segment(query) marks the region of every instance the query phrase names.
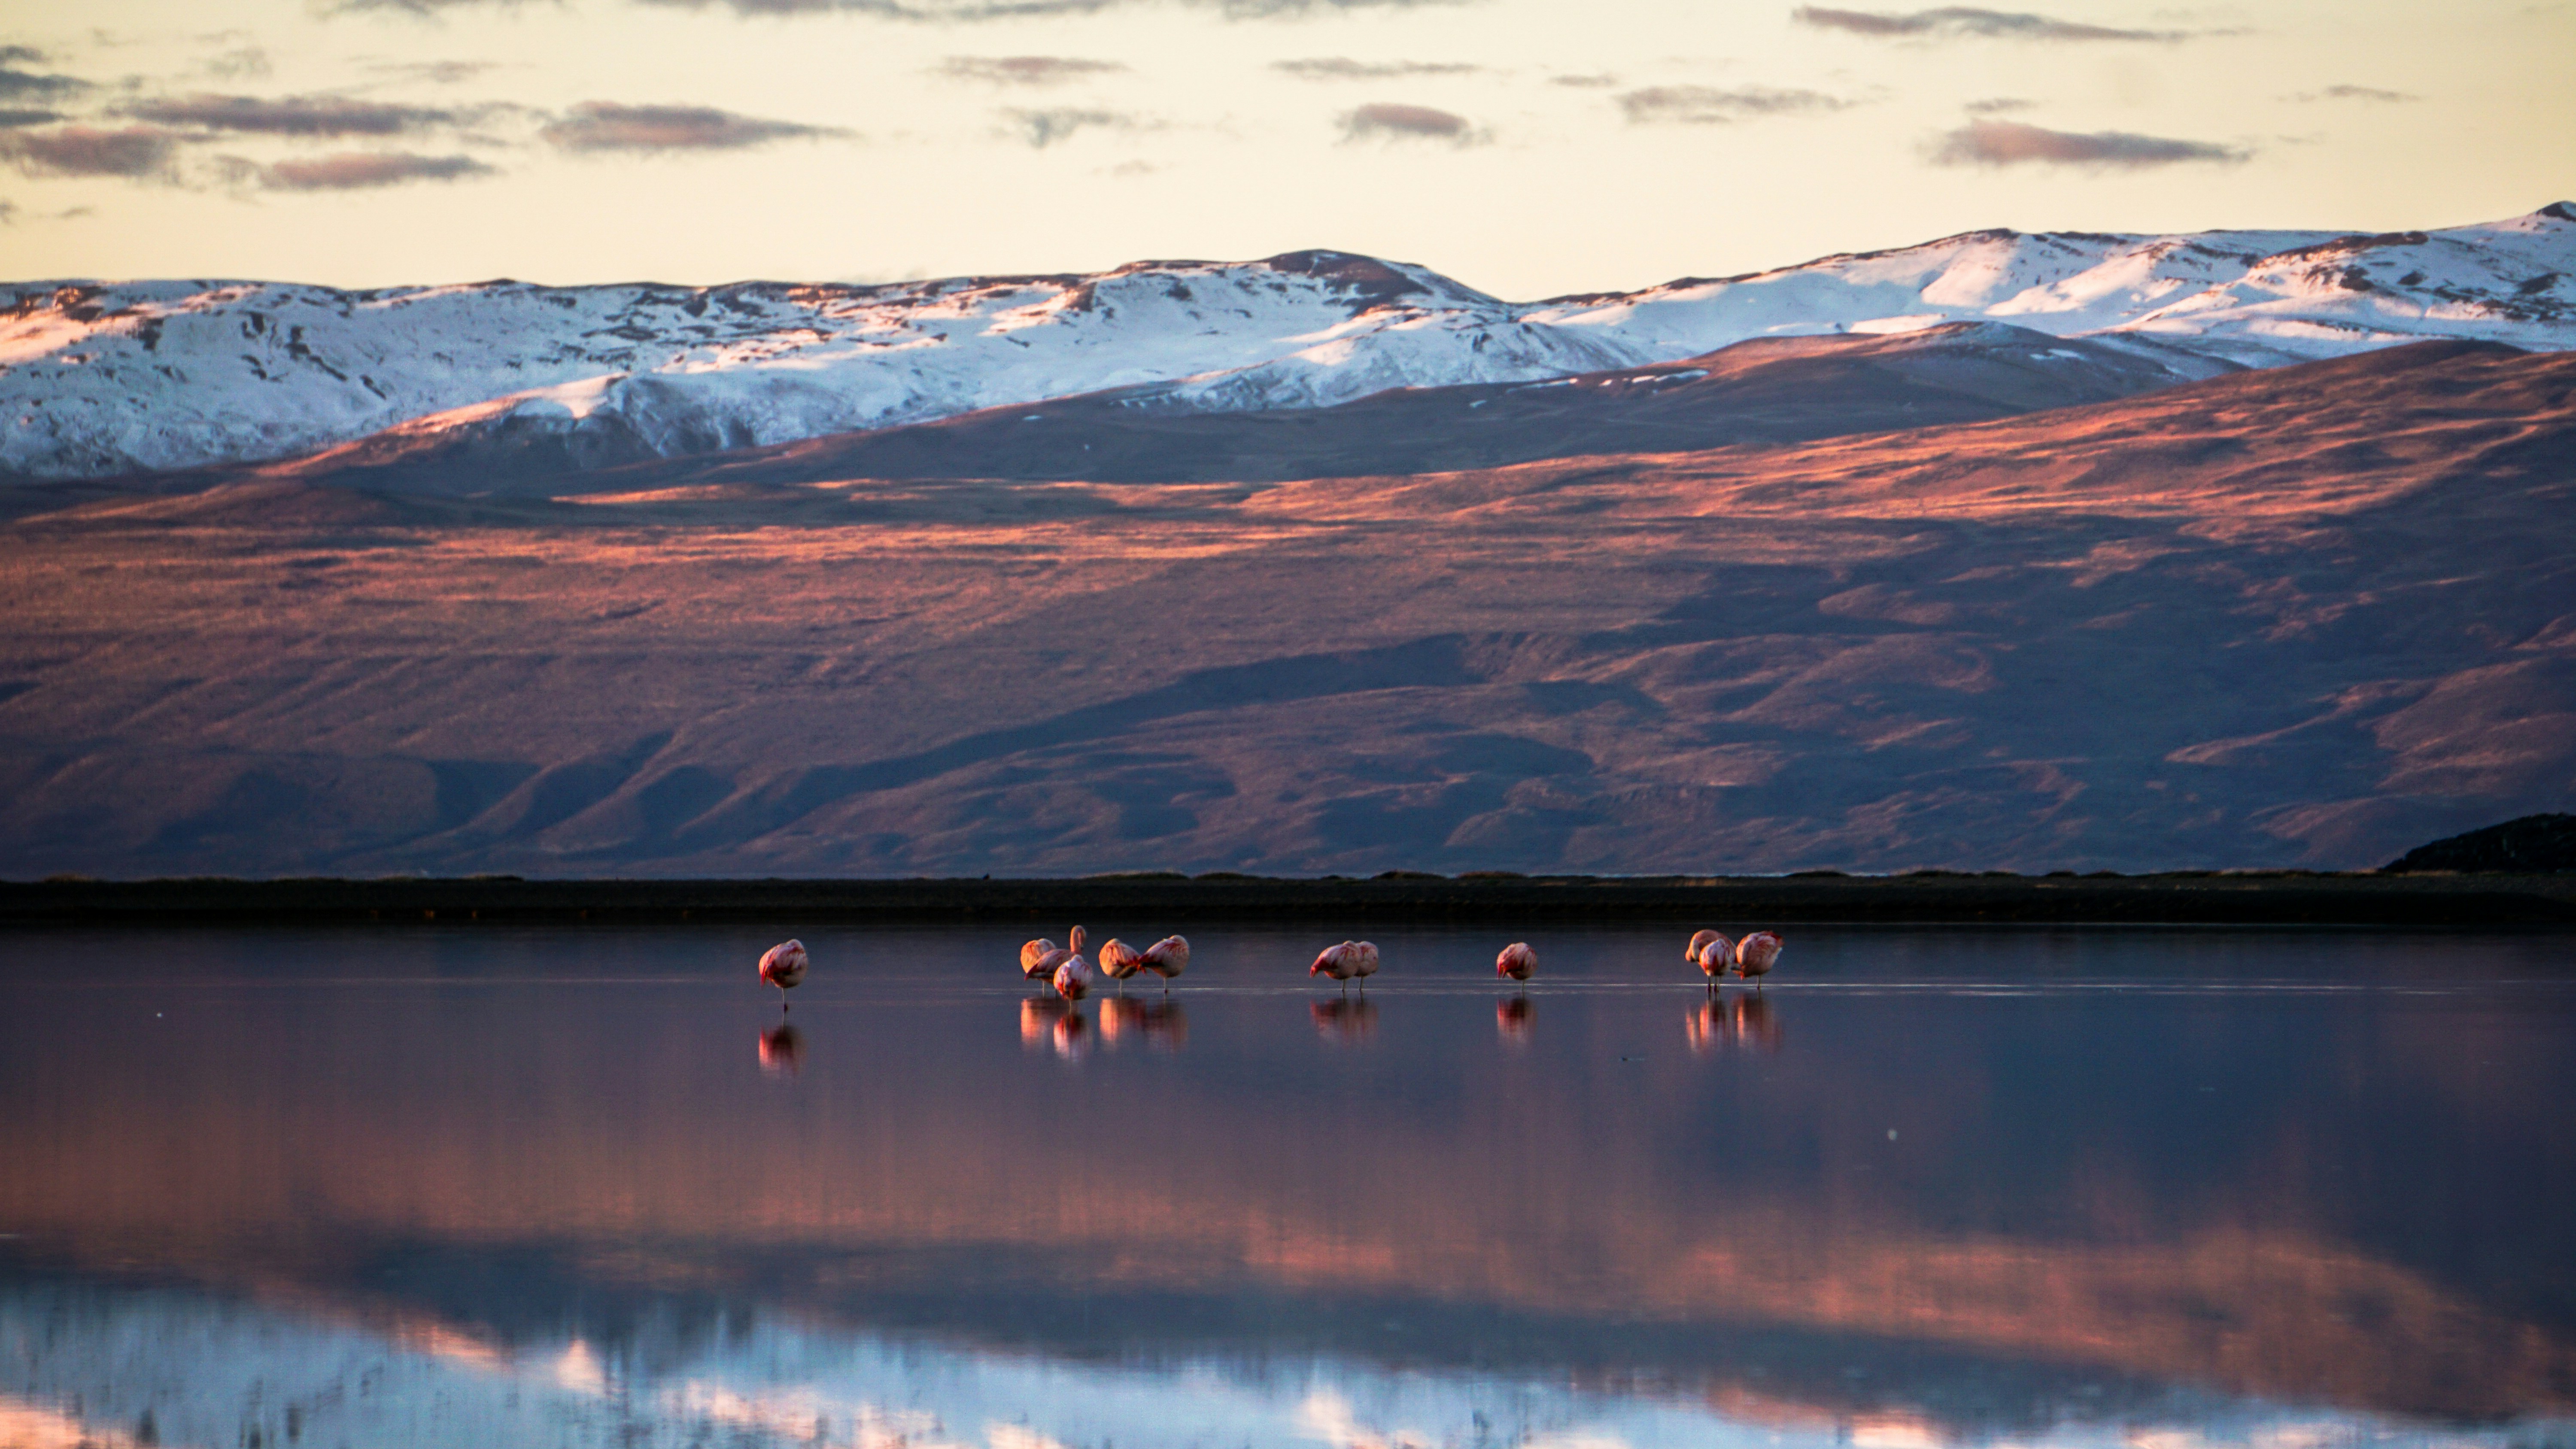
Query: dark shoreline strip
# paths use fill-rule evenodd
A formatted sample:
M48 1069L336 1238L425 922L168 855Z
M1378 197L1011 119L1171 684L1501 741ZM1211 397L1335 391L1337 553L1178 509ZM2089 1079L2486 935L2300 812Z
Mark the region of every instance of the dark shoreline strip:
M169 924L771 921L944 922L1051 919L1071 913L1126 914L1176 920L1317 919L1387 921L1507 916L1532 921L2003 922L2505 926L2576 926L2576 875L2347 875L2261 872L2112 877L1967 875L1735 877L1396 876L1361 880L1123 875L1067 879L699 880L456 878L0 882L0 926Z

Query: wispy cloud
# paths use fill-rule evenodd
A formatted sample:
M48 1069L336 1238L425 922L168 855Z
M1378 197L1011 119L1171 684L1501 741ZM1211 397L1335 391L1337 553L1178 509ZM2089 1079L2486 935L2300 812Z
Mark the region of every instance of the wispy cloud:
M2185 163L2237 163L2249 158L2251 151L2204 142L2119 132L2075 133L2059 132L2017 122L1979 120L1941 136L1928 150L1928 160L1939 166L1999 166L2036 163L2131 169Z
M204 72L219 79L235 80L265 77L271 73L272 63L265 49L255 45L245 45L222 51L208 57L203 63Z
M1041 149L1066 141L1084 130L1106 130L1129 131L1149 128L1151 123L1137 115L1100 109L1063 107L1039 109L1015 109L1005 112L1008 132L1034 148Z
M1346 142L1381 141L1433 141L1461 147L1480 144L1489 138L1465 117L1431 107L1392 103L1368 104L1342 114L1338 121Z
M1999 114L2029 110L2036 106L2036 102L2025 99L2008 97L1992 97L1969 102L1963 107L1969 114L1980 115Z
M974 23L1090 15L1113 9L1145 4L1152 0L644 0L648 2L695 9L721 7L747 17L839 13L918 23ZM1229 20L1286 20L1380 10L1397 10L1476 3L1472 0L1181 0L1194 8L1212 10ZM354 0L358 3L383 7L475 3L475 0Z
M1387 61L1363 61L1347 57L1314 57L1273 62L1270 68L1300 80L1325 82L1348 81L1368 81L1476 74L1485 70L1482 66L1463 62Z
M138 180L175 178L173 163L182 136L160 127L138 126L111 130L86 126L65 126L50 131L24 130L0 134L0 156L26 175L41 177L119 177Z
M294 96L275 98L200 94L133 103L121 108L123 115L160 125L242 133L306 137L389 136L455 122L458 115L448 111L353 100L334 96Z
M2346 100L2376 103L2410 103L2420 101L2422 97L2409 93L2358 85L2338 84L2313 92L2304 92L2289 96L2288 100L2304 103Z
M2112 28L2025 12L2008 12L1972 7L1946 7L1910 12L1883 12L1807 6L1792 11L1794 23L1879 38L1921 39L1998 38L2068 42L2174 42L2189 38L2193 32Z
M431 156L396 152L363 152L281 161L260 169L259 182L268 189L295 191L339 191L376 188L418 181L451 181L497 174L495 168L466 155Z
M1129 67L1120 62L1098 59L1042 55L1025 55L1002 57L950 56L936 72L949 78L994 84L1039 87L1052 86L1127 72Z
M14 108L0 109L0 130L47 124L63 119L62 114L49 110Z
M1550 84L1574 88L1603 89L1614 87L1620 83L1620 77L1609 73L1591 74L1564 74L1551 77Z
M0 100L37 99L69 95L89 88L89 83L67 75L25 71L9 65L0 65ZM22 46L12 46L7 49L14 53L13 60L41 61L41 53Z
M444 60L413 62L377 62L368 66L368 70L400 80L455 85L500 68L501 62L488 61Z
M575 105L569 114L545 125L538 135L559 149L577 153L652 153L674 151L738 150L784 140L814 140L847 137L848 131L779 120L749 117L714 108L673 105L632 105L592 100Z
M1616 99L1631 123L1722 124L1758 117L1837 111L1848 107L1852 102L1816 91L1753 86L1725 89L1683 85L1650 87L1624 93Z

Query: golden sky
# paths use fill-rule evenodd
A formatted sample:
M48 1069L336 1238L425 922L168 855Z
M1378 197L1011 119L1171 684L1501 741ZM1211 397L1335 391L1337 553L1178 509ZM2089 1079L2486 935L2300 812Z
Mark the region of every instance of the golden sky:
M1246 258L1317 246L1420 262L1493 294L1523 299L1754 269L1984 227L2156 232L2231 227L2397 230L2497 219L2576 195L2576 0L2446 4L2264 0L2171 9L2147 0L2044 0L2046 9L1806 7L1787 0L398 0L0 0L0 277L255 277L366 286L514 277L542 282L828 280L1099 269L1142 258Z

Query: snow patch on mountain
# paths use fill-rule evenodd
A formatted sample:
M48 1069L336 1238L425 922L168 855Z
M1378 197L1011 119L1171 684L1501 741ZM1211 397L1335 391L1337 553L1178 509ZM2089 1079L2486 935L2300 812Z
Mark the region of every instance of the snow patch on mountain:
M747 283L708 288L632 285L559 288L504 282L354 292L278 283L186 281L32 283L10 288L0 314L0 471L35 478L83 477L290 457L349 444L389 429L564 430L612 440L601 456L677 455L799 440L1119 387L1157 385L1162 405L1211 410L1327 407L1392 388L1526 381L1683 359L1755 337L1914 330L1955 321L1999 320L2043 332L2264 367L2433 337L2480 338L2546 351L2576 347L2576 209L2562 203L2507 222L2364 238L2318 232L2228 231L2164 237L1986 231L1735 278L1685 280L1638 292L1509 304L1416 265L1317 250L1246 263L1141 262L1102 274L957 279L878 286Z

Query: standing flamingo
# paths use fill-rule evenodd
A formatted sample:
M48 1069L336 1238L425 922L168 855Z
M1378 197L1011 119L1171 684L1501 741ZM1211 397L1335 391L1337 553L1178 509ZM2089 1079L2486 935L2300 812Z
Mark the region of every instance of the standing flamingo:
M1783 948L1783 938L1771 931L1758 931L1749 934L1738 943L1736 957L1738 975L1759 985L1759 978L1769 973Z
M1537 958L1531 947L1526 942L1515 942L1502 950L1496 960L1497 975L1524 982L1531 978L1537 967Z
M1118 983L1122 995L1124 981L1141 970L1143 955L1114 936L1102 946L1098 954L1097 965L1103 974Z
M1053 965L1041 965L1060 950L1051 939L1037 938L1024 943L1020 953L1020 964L1025 979L1042 980L1051 978Z
M758 967L759 979L781 990L782 1012L788 1009L786 992L800 983L807 973L809 962L808 953L800 940L792 939L772 947L761 956Z
M1712 930L1704 930L1695 934L1691 942L1689 958L1715 984L1721 981L1735 958L1736 944L1723 934Z
M1379 964L1379 950L1373 943L1346 940L1321 952L1310 966L1310 976L1321 974L1345 984L1354 979L1363 979L1377 971Z
M1091 991L1097 974L1090 961L1078 954L1068 953L1067 957L1058 965L1052 979L1053 988L1068 1002L1080 1001Z
M1190 957L1190 947L1186 939L1177 934L1165 938L1146 949L1140 960L1141 966L1162 978L1167 994L1169 982L1186 970Z

